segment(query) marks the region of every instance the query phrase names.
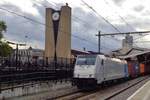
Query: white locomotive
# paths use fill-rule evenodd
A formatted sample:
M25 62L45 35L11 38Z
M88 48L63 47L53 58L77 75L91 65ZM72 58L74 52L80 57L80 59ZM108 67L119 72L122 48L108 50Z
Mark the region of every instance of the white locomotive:
M105 57L104 55L79 55L78 57L77 55L76 63L74 68L74 72L73 81L78 88L88 87L92 87L107 81L110 81L124 78L128 77L128 69L127 62L125 60L121 60L116 58Z

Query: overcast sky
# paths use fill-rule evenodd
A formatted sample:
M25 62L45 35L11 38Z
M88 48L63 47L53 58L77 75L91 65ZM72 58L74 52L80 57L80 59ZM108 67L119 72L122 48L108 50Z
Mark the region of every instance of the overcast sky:
M143 0L145 1L139 0L82 0L84 1L96 10L98 14L95 13L90 9L80 0L0 0L0 7L7 10L15 12L28 17L32 19L36 20L42 23L45 23L45 7L50 7L59 10L61 6L65 5L66 1L72 9L72 34L75 35L90 41L81 40L76 38L72 36L72 48L82 50L84 46L87 50L92 50L97 51L97 37L94 35L97 34L99 30L103 32L104 33L110 33L117 32L114 28L103 20L99 15L103 16L103 17L116 27L121 32L137 31L141 31L150 30L150 5L149 7L150 1L148 0ZM0 20L4 20L6 23L8 27L7 31L4 35L4 38L11 41L25 43L35 48L39 48L44 49L45 39L45 27L42 25L32 22L0 9ZM102 44L101 48L103 52L109 52L116 49L121 48L121 46L122 42L120 40L124 38L124 36L116 36L114 37L108 36L106 37L102 37ZM137 46L150 48L149 43L147 42L144 44L139 42L135 44ZM148 35L144 37L136 40L136 41L150 41L150 36ZM141 37L138 35L134 35L134 39L135 38ZM29 36L26 39L25 36Z

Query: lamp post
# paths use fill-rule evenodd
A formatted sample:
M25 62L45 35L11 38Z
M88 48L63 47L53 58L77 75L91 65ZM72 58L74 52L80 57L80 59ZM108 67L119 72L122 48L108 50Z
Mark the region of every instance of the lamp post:
M26 44L16 43L8 41L6 42L9 44L16 45L16 54L15 52L16 59L15 57L16 64L17 66L18 60L18 47L21 46L26 46Z
M98 36L98 51L100 54L100 48L101 42L100 38L101 40L101 32L99 30L98 34L95 35Z

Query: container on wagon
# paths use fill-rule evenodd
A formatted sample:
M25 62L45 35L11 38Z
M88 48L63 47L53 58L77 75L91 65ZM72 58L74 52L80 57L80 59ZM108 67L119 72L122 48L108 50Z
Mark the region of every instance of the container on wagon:
M145 74L145 64L141 63L140 64L140 74L143 75Z

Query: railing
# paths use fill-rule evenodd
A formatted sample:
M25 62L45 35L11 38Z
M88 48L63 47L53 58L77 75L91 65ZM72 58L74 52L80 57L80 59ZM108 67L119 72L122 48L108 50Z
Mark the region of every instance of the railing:
M74 59L58 58L56 59L58 60L54 60L54 58L50 58L46 59L45 58L41 59L31 59L31 58L26 60L22 60L20 59L16 61L14 57L14 59L10 58L1 58L0 61L0 85L3 84L7 84L24 83L34 81L43 81L52 80L52 81L56 80L68 79L72 78L73 73L74 61L75 63Z
M44 70L50 70L63 69L68 70L72 69L75 61L73 60L75 59L61 58L57 58L57 60L54 60L54 58L49 58L45 59L45 58L40 59L36 59L32 58L31 60L31 58L27 59L24 60L20 59L16 61L15 58L1 58L0 61L0 68L1 68L0 70L31 70L29 71L33 70L31 71L41 70L39 71Z

